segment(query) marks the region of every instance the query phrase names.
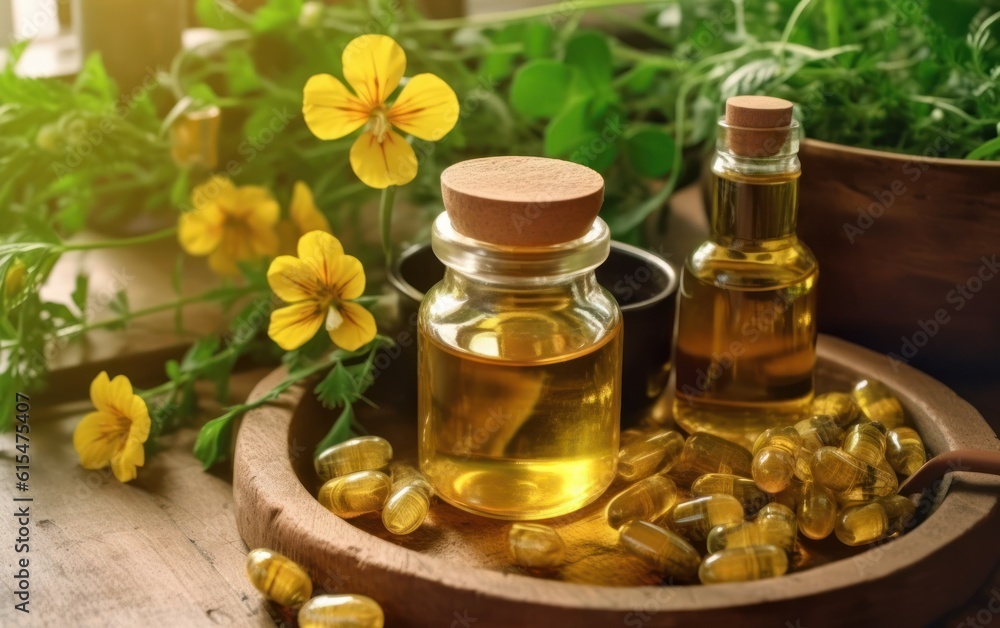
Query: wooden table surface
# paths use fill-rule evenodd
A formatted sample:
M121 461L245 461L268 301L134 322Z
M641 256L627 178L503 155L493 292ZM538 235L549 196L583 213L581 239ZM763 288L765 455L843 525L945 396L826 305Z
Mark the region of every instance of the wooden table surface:
M30 508L31 614L27 617L13 609L15 555L11 548L18 526L13 516L2 517L4 602L0 607L0 625L205 626L215 625L268 626L288 619L264 602L246 580L243 567L247 548L237 534L228 465L207 474L190 452L197 432L189 428L163 439L163 450L148 460L133 483L121 484L107 472L83 470L70 441L76 424L89 409L86 393L76 380L87 382L97 373L94 364L137 352L160 352L154 359L117 363L145 385L156 383L165 355L176 351L194 335L219 329L224 320L210 308L193 309L185 314L189 335L173 334L172 313L151 317L128 331L94 334L83 346L64 350L55 360L72 375L53 380L51 390L32 396ZM114 285L126 272L133 303L141 308L171 299L168 271L177 249L171 241L138 251L118 250L66 258L60 263L47 290L49 298L67 298L76 272L81 265L90 272L95 289ZM956 611L934 621L935 625L962 627L985 625L996 616L1000 597L1000 567L971 600L955 600ZM8 434L0 436L0 497L9 505L13 497L13 437ZM240 401L268 370L257 369L234 376L232 398ZM214 280L195 263L185 282L186 293L204 290ZM65 397L68 391L76 391L77 401L47 407L46 399ZM682 236L690 226L679 225L675 232Z

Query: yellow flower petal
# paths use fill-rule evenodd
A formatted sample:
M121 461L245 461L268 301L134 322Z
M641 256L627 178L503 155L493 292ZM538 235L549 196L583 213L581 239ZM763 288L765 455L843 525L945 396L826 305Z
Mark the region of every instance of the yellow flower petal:
M195 209L200 209L210 206L230 206L234 203L236 192L236 188L233 182L226 177L219 175L214 175L210 179L195 187L192 193L192 203Z
M343 320L338 327L329 331L330 338L336 345L348 351L355 351L369 342L375 337L377 329L374 317L368 310L357 303L342 303L338 311Z
M229 276L239 274L238 262L251 261L261 256L255 250L255 240L251 232L245 228L241 229L231 229L224 232L218 247L210 254L208 259L210 267L216 274ZM276 247L276 234L274 234L275 240Z
M235 193L233 205L225 208L226 213L237 218L245 218L260 226L272 226L276 224L280 216L280 206L274 199L269 190L260 186L247 185L239 187Z
M364 293L366 279L363 266L359 260L352 256L343 255L334 260L334 266L330 271L330 277L333 282L328 285L339 300L348 300L358 298Z
M222 276L233 276L238 275L240 271L235 258L224 249L220 247L209 255L208 260L209 266L215 274Z
M127 416L132 406L133 391L131 383L127 377L120 375L111 380L106 371L102 371L92 382L90 389L91 400L97 410L108 413Z
M105 467L109 464L121 441L125 436L125 432L121 430L122 420L114 415L101 411L88 413L76 427L73 437L73 445L80 458L81 466L87 469L100 469Z
M317 282L317 276L311 267L296 257L285 255L275 258L271 263L267 273L268 282L273 292L281 299L287 303L292 303L307 300L316 296L320 287Z
M311 231L300 238L298 245L298 258L311 269L320 286L332 286L337 277L338 266L336 260L344 255L343 247L339 240L329 233L318 231Z
M289 214L301 233L304 234L316 230L328 232L333 232L327 219L317 208L311 189L303 182L298 180L294 185Z
M279 254L284 255L295 255L297 241L301 234L297 227L291 219L284 219L275 227L279 242Z
M136 466L141 466L144 460L143 445L150 433L151 423L146 402L133 392L131 383L126 376L120 375L110 380L106 372L101 372L91 383L91 399L98 411L87 414L74 431L73 442L83 468L98 469L111 465L115 476L122 482L136 478Z
M277 255L279 246L279 235L275 226L258 227L257 225L251 224L250 246L254 253L254 258L269 257Z
M403 185L413 180L417 172L417 158L412 148L403 137L390 129L383 137L380 143L371 131L366 131L354 143L350 152L350 160L353 170L362 182L372 188L383 189L391 185Z
M127 482L133 480L137 475L137 467L144 465L144 451L142 443L132 439L128 439L121 448L111 459L111 464L112 470L116 478L121 482Z
M412 77L388 112L389 121L398 128L419 138L430 141L437 141L453 129L459 117L459 103L456 95L447 83L433 74L424 73Z
M332 140L341 138L356 130L366 123L371 113L371 107L357 98L336 78L328 74L313 75L305 84L303 99L303 115L308 128L318 138L324 140Z
M406 62L405 52L393 39L384 35L370 34L357 37L346 46L342 55L342 64L345 79L362 101L366 104L369 111L385 102L389 95L396 89L405 70Z
M131 420L131 426L129 432L129 438L138 441L140 444L145 443L149 435L151 427L151 421L147 405L144 399L138 395L133 395L131 407L128 416Z
M268 334L271 339L283 349L287 351L293 350L305 344L316 334L324 320L324 312L316 301L304 301L272 311L269 325Z
M212 252L219 244L222 237L225 218L223 214L216 205L209 204L182 214L179 219L178 237L181 247L189 254L195 256L205 256Z

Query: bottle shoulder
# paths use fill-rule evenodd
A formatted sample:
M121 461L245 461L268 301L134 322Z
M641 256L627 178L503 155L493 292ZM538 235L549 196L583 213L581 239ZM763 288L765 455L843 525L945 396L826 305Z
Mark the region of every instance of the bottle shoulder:
M426 293L419 310L418 325L421 336L454 350L488 358L517 361L543 361L586 350L604 343L621 329L621 312L613 297L594 280L583 285L569 286L560 290L523 292L516 290L492 290L481 291L459 283L445 280Z
M686 259L685 272L706 283L746 289L772 289L776 287L804 283L814 284L818 276L818 262L809 247L795 236L782 242L748 248L734 247L710 240L703 243Z

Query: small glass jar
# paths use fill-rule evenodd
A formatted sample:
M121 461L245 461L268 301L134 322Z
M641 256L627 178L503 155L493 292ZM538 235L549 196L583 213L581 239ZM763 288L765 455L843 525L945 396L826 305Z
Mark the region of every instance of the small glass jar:
M609 227L598 217L583 237L556 245L524 247L497 245L466 237L455 230L446 212L434 222L431 246L447 269L444 279L427 293L419 310L419 442L421 467L440 497L457 507L484 516L519 520L548 518L574 511L597 498L614 479L619 438L622 338L622 317L615 299L597 283L594 271L609 255Z

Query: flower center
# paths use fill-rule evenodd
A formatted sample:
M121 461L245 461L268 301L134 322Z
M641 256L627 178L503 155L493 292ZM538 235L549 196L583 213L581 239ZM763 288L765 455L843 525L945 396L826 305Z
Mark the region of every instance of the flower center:
M325 324L326 331L331 332L337 329L342 325L344 320L342 316L335 305L331 304L328 308Z
M379 143L383 142L385 134L389 131L391 127L386 110L383 106L379 106L371 110L369 121L369 128Z

